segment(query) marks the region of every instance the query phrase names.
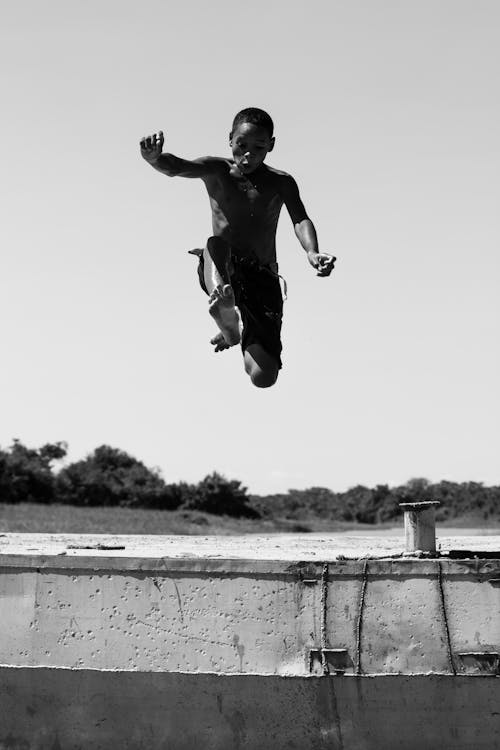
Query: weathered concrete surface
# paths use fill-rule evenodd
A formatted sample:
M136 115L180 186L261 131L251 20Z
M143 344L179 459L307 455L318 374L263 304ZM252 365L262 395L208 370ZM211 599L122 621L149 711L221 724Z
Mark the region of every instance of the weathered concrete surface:
M133 557L201 560L212 559L233 559L297 561L302 560L335 560L341 558L367 558L371 559L401 555L405 545L403 532L392 536L365 536L340 534L279 534L264 536L251 535L241 536L185 536L85 534L60 534L16 533L0 534L0 555L52 556L63 555L70 557L84 556L129 558ZM438 531L437 538L438 550L446 552L452 549L500 551L500 535L460 537L448 536ZM98 549L99 545L110 549Z
M129 546L144 557L123 557L123 550L87 550L93 539L64 539L66 555L59 554L59 545L49 540L12 540L9 553L1 554L0 595L3 607L0 664L15 666L56 666L69 668L296 675L309 675L311 651L323 648L346 649L344 671L354 673L357 663L364 674L418 674L434 672L466 671L459 653L500 651L500 562L496 560L416 560L411 558L332 560L323 581L324 562L293 562L279 550L282 558L203 557L190 538L187 550L179 539L155 543L168 549L169 557L159 557L135 538ZM315 551L327 552L319 543ZM246 545L238 549L248 555Z
M465 548L464 559L400 557L403 539L284 537L248 538L136 537L12 534L0 538L0 750L65 750L69 748L130 748L254 750L269 748L389 750L393 748L499 748L500 698L497 654L500 650L500 552L499 537L449 539L447 549Z
M458 750L495 750L500 747L499 695L498 680L448 676L357 678L292 678L252 676L190 675L171 673L125 673L79 670L1 668L0 673L0 690L2 710L0 721L0 749L5 750L230 750Z

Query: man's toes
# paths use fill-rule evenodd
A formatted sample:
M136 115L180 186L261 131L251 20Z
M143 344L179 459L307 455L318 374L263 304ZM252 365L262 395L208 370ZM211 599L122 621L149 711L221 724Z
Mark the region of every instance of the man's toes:
M225 339L222 333L219 333L211 339L210 343L214 346L216 352L223 351L226 349L230 348Z
M230 346L225 342L224 338L220 340L213 341L211 342L214 346L214 352L218 353L219 352L226 350Z

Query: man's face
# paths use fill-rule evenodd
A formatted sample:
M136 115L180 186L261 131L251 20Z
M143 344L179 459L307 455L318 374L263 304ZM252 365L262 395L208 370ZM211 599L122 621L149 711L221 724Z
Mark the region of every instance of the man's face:
M230 137L230 144L234 160L239 170L244 174L249 174L256 170L264 161L267 154L274 146L274 138L270 137L268 132L265 128L249 123L243 122L238 125Z

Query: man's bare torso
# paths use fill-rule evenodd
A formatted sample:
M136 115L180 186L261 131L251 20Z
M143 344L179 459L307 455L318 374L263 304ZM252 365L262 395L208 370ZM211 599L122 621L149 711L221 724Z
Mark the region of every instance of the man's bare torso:
M207 156L203 161L211 166L210 173L203 177L209 197L212 213L213 234L225 239L232 245L234 253L243 257L256 257L261 264L276 264L276 231L281 209L284 203L298 215L303 207L299 199L300 206L290 206L289 196L293 191L294 181L289 175L263 164L250 174L243 175L231 160Z

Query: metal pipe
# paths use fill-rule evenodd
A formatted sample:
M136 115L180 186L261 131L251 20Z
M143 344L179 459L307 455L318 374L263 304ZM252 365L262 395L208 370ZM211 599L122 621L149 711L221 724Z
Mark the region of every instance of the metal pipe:
M404 512L405 542L406 553L423 552L436 552L435 509L439 501L425 501L427 502L405 503L399 503Z

